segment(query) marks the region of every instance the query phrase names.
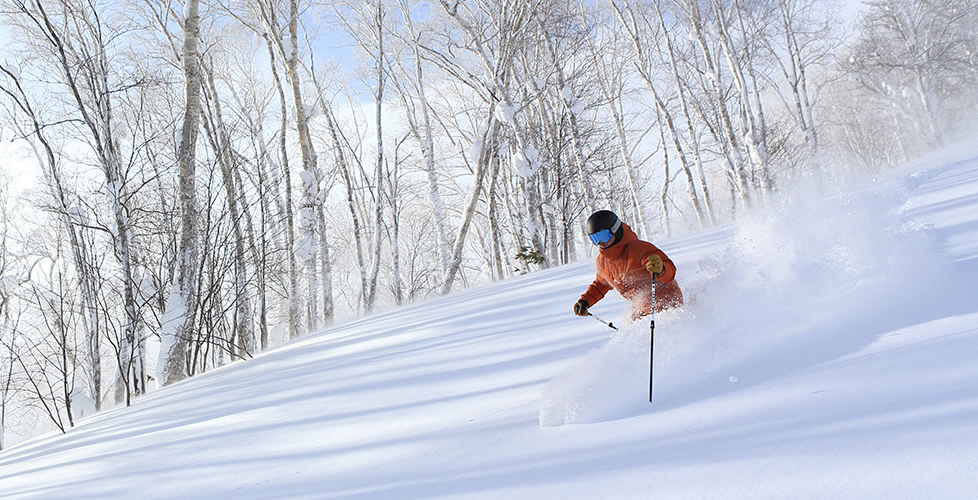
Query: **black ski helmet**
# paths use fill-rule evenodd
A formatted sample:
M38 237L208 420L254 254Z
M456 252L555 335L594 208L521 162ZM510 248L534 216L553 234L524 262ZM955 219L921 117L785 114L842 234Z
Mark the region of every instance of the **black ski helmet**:
M624 231L620 220L616 214L608 210L600 210L593 213L586 221L586 231L589 236L600 232L607 229L618 241L622 236Z

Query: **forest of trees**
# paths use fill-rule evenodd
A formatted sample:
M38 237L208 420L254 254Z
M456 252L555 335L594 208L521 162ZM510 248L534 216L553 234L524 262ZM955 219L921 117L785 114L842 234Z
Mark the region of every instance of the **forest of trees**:
M130 404L139 394L254 354L340 320L593 255L582 222L596 208L616 210L643 237L655 239L728 222L803 184L818 189L870 176L970 133L978 101L978 0L871 0L854 15L837 3L809 0L120 0L0 0L0 325L0 439L73 426L76 417L111 405Z

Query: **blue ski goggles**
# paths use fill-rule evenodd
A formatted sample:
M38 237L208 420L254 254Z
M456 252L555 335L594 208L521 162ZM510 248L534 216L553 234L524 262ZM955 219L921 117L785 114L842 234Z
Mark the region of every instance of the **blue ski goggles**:
M591 241L594 245L599 245L607 242L613 240L614 236L607 228L596 233L588 235Z
M591 241L595 245L599 245L611 241L614 237L614 233L617 232L621 224L620 220L618 220L611 229L604 229L597 232L588 235Z

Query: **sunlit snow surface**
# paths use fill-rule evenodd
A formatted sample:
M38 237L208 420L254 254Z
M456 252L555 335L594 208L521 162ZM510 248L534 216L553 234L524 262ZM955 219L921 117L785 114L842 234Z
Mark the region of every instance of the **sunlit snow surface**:
M589 260L520 277L351 322L138 399L132 408L109 410L84 420L71 432L32 440L0 453L0 498L760 498L970 498L978 488L978 147L970 142L935 154L857 191L824 199L799 193L786 203L767 202L765 216L659 243L677 264L688 307L657 316L654 405L648 403L648 322L625 325L625 304L612 294L591 311L622 328L616 333L592 319L574 317L570 308L594 276Z

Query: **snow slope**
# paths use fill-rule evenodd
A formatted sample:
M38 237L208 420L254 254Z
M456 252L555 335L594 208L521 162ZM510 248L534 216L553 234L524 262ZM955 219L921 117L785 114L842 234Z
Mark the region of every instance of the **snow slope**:
M937 153L861 190L827 199L795 193L790 203L768 207L766 216L660 243L677 263L688 306L656 318L656 404L647 404L648 323L623 325L624 303L611 295L592 312L623 327L618 334L590 319L573 317L570 307L592 278L592 263L582 262L431 300L345 324L140 398L133 407L110 410L84 420L67 434L37 438L0 453L0 498L827 498L971 498L978 487L978 149L974 141Z

